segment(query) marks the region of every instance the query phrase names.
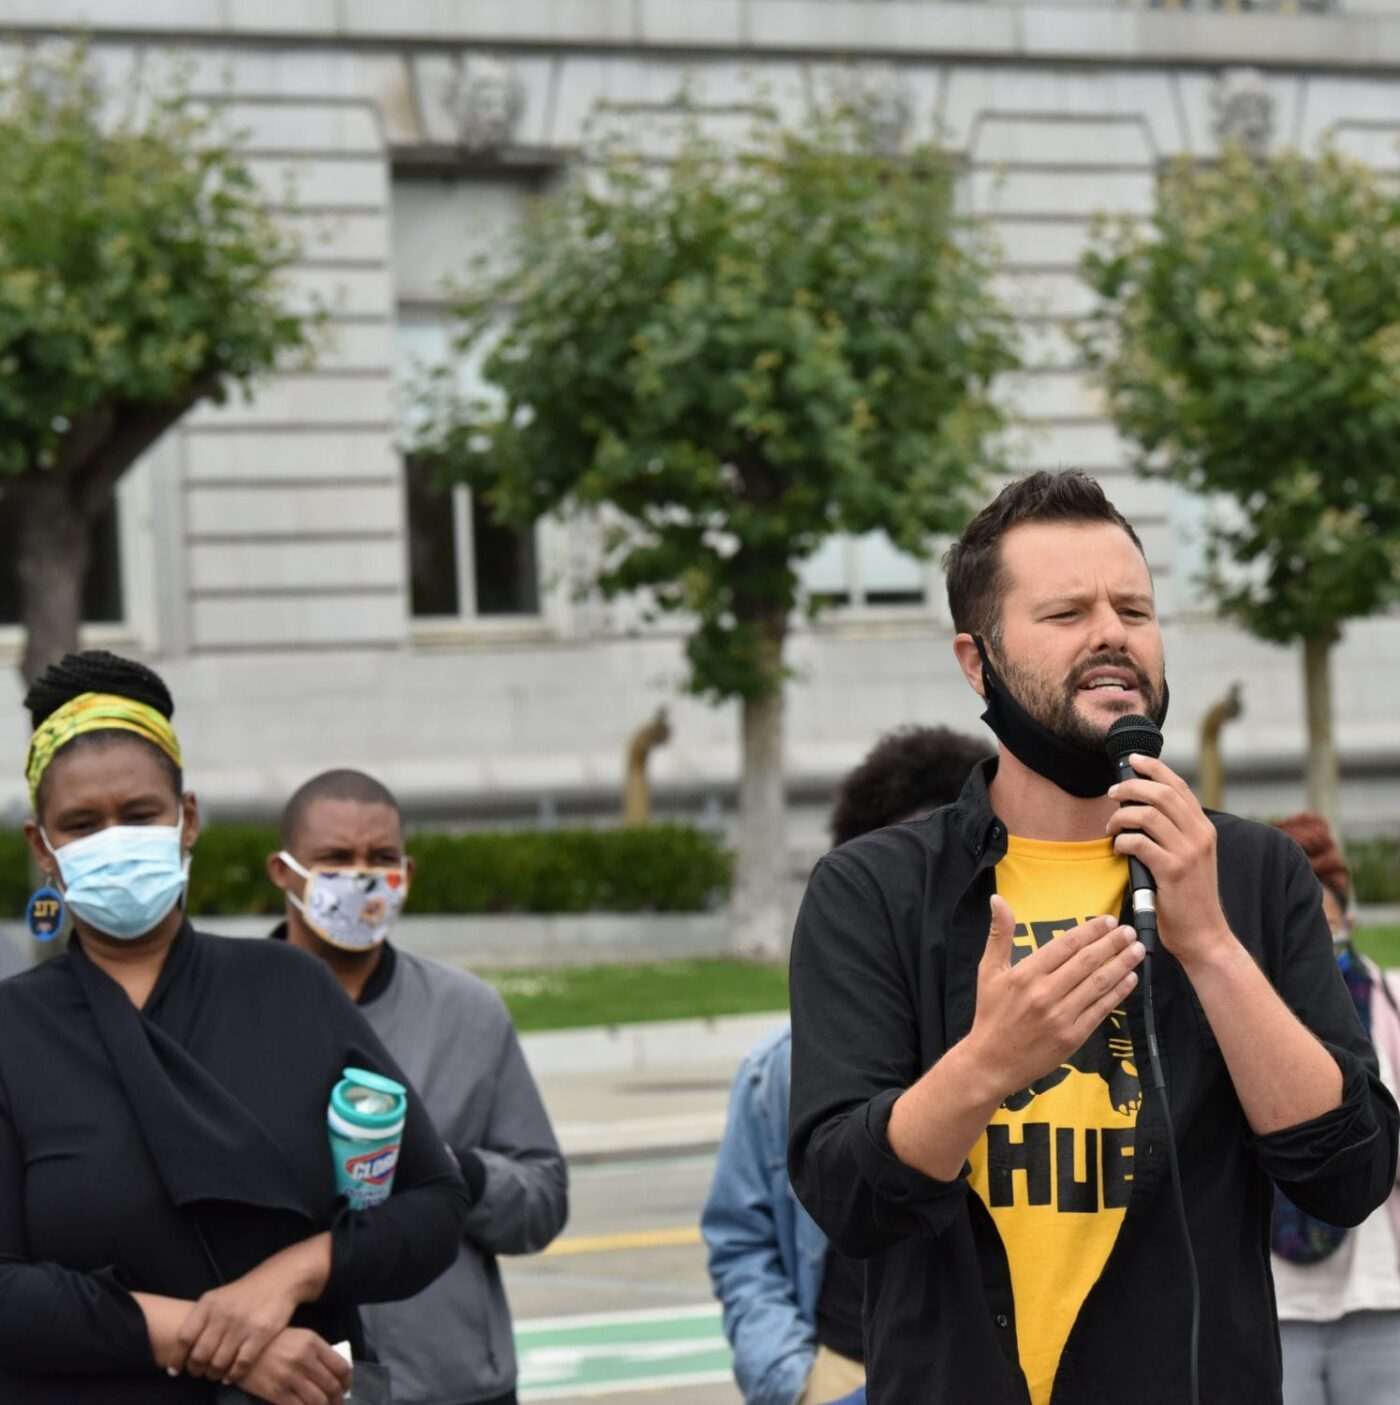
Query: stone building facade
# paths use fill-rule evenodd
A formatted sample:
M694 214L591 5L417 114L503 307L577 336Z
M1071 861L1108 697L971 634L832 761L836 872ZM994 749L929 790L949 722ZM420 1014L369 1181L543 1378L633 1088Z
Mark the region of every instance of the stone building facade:
M528 539L498 529L462 489L441 498L398 450L413 370L446 352L444 280L504 242L530 199L583 158L598 127L622 127L663 154L687 112L720 133L748 122L757 95L796 115L812 97L842 85L866 96L891 144L942 136L962 157L964 208L990 219L1005 251L999 286L1022 316L1027 369L1007 382L1019 464L1092 469L1140 528L1164 599L1174 700L1167 755L1189 764L1197 719L1234 678L1244 683L1246 718L1227 733L1236 808L1274 812L1301 800L1302 686L1296 654L1255 643L1211 618L1193 585L1204 508L1179 492L1136 479L1064 329L1089 297L1074 270L1095 213L1147 213L1161 162L1180 153L1209 158L1223 135L1314 151L1327 139L1388 172L1400 173L1400 6L1295 12L886 0L66 0L0 0L0 32L26 43L81 25L108 80L179 57L198 97L218 104L241 132L255 172L308 242L293 291L329 308L328 336L317 367L270 381L251 402L198 410L126 479L92 591L92 639L148 656L171 680L196 785L215 812L268 813L311 770L344 762L374 769L422 816L486 820L616 812L626 737L664 702L672 705L673 741L654 758L663 804L678 813L715 815L731 805L737 764L736 714L679 697L679 635L577 595L571 586L592 546L582 523L542 523ZM814 845L828 785L887 726L925 720L975 727L977 707L953 667L939 571L874 540L832 542L808 567L807 584L837 606L795 635L788 766L802 834ZM1355 624L1336 656L1345 817L1354 829L1400 826L1400 618ZM0 746L12 759L0 804L21 804L19 689L10 670L0 688Z

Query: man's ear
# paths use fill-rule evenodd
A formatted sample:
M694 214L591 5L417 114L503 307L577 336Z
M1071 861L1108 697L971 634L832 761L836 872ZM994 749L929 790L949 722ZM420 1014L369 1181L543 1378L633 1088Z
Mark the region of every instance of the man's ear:
M268 854L265 863L265 869L268 877L273 885L285 893L295 892L302 880L285 862L278 853Z
M414 859L411 855L405 855L404 862L404 869L410 889L411 887L416 870L416 863Z
M43 840L37 822L31 819L25 821L23 828L24 836L35 864L50 884L56 884L59 876L57 863Z
M958 664L968 684L979 697L985 699L985 689L981 656L971 633L959 633L954 637L953 648Z

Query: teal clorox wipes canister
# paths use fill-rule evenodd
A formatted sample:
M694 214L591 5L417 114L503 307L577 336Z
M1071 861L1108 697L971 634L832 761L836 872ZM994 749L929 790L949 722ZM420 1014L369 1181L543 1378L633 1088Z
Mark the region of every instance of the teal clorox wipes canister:
M363 1210L380 1204L390 1196L399 1156L407 1106L407 1089L398 1082L365 1070L345 1067L342 1080L332 1091L327 1113L330 1146L338 1192L344 1196L352 1209Z

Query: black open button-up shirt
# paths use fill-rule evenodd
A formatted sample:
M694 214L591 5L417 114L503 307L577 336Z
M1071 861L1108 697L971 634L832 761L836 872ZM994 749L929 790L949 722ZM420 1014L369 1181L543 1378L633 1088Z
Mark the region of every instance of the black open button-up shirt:
M1006 1254L989 1213L965 1180L937 1182L899 1161L888 1147L887 1126L893 1102L971 1028L996 864L1006 851L1006 831L988 804L994 761L974 772L958 802L918 821L865 836L826 855L813 874L796 927L791 966L793 1041L790 1166L798 1196L841 1252L867 1259L865 1330L871 1405L1025 1405L1029 1398L1018 1360L1015 1309ZM1316 880L1296 844L1268 826L1216 813L1220 891L1227 921L1296 1014L1335 1057L1344 1077L1341 1106L1307 1123L1263 1137L1252 1134L1201 1006L1179 965L1166 952L1153 959L1157 1022L1202 1298L1201 1405L1278 1405L1282 1373L1268 1248L1274 1182L1305 1210L1336 1225L1355 1225L1383 1203L1395 1185L1400 1113L1378 1078L1376 1060L1336 966ZM1171 1189L1160 1096L1147 1087L1137 1121L1131 1193L1117 1241L1070 1334L1056 1378L1052 1405L1184 1405L1188 1398L1189 1273ZM1135 1049L1145 1048L1140 986L1127 1005Z

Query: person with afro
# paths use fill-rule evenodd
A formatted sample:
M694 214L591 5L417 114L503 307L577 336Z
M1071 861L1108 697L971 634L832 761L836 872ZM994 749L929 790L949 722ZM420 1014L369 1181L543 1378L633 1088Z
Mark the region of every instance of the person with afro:
M726 1128L701 1222L714 1292L722 1304L725 1330L732 1346L735 1376L748 1405L818 1405L843 1399L863 1384L863 1266L836 1253L793 1193L786 1166L791 1045L791 1025L785 1025L744 1057L733 1086ZM869 832L921 816L956 799L972 768L991 754L983 742L943 727L910 726L887 733L840 785L829 824L834 847Z
M412 1296L450 1266L473 1203L456 1166L411 1087L392 1196L372 1209L353 1209L337 1194L327 1136L327 1102L347 1065L406 1081L366 1021L321 962L284 944L215 937L196 931L185 914L186 880L200 825L196 799L186 787L171 694L152 670L104 652L69 655L37 679L25 700L34 726L25 769L34 813L24 828L34 860L66 903L72 934L65 951L0 985L0 1399L7 1405L201 1405L253 1399L277 1405L342 1405L352 1376L336 1344L363 1354L357 1304ZM375 1401L374 1367L355 1366L354 1398Z

